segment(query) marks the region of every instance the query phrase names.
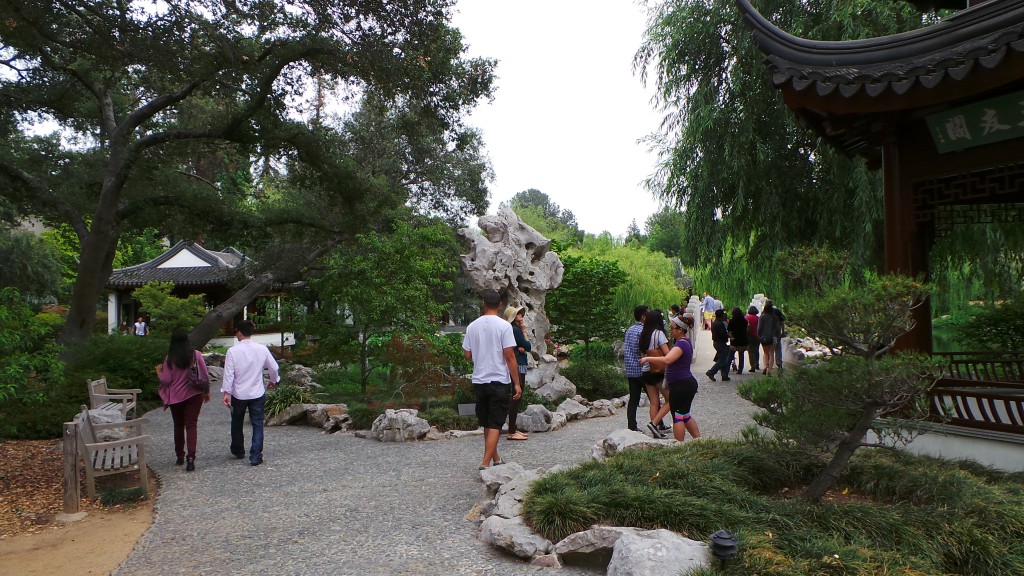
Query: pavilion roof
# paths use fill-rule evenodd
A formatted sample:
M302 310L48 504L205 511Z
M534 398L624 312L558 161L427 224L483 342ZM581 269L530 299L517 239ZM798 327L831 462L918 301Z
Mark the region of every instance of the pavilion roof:
M744 20L752 28L756 43L764 54L775 85L782 90L787 105L834 145L850 155L877 156L879 144L879 124L885 124L885 119L905 111L919 109L942 109L983 94L996 94L999 90L1024 84L1024 0L992 0L960 11L928 27L895 35L860 40L823 41L798 38L776 27L755 10L748 0L736 0Z
M114 270L107 282L108 288L137 288L151 282L172 282L176 285L199 286L210 286L224 284L239 271L240 267L249 260L235 248L228 248L223 251L210 251L191 241L180 241L159 256L143 264Z

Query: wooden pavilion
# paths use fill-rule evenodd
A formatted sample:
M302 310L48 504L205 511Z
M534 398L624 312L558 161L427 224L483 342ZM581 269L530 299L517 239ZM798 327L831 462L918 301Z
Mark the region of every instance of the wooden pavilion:
M745 22L750 26L772 76L788 107L831 145L851 156L860 156L883 169L885 208L885 264L887 271L927 275L929 251L937 234L951 233L960 225L998 221L1021 222L1024 209L1024 0L989 0L958 12L930 27L891 36L851 41L821 41L801 39L784 32L766 20L745 0L737 0ZM917 309L917 329L902 340L905 347L931 352L931 315L927 305ZM949 0L917 0L917 6L948 5Z
M883 169L885 222L885 266L887 271L928 275L929 251L938 235L955 233L959 226L997 222L1024 222L1024 0L907 0L921 9L964 8L926 28L890 36L850 41L803 40L780 30L755 10L748 0L736 0L787 106L828 143L852 157L858 156ZM933 408L954 407L954 424L1016 444L1016 455L1024 438L1024 361L1019 351L1011 355L950 358L950 373L932 392ZM915 311L916 329L900 342L906 348L932 352L931 312L926 303Z

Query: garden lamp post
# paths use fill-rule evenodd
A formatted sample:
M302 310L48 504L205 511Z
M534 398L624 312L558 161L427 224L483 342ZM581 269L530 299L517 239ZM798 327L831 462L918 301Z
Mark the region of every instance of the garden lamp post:
M713 556L717 559L721 561L723 568L726 561L735 558L738 553L738 547L737 540L730 532L723 530L719 530L710 536L710 549Z

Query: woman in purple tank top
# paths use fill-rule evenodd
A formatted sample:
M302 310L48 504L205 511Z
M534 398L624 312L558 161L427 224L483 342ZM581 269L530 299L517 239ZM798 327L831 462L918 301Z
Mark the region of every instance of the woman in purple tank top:
M673 426L673 434L676 440L683 441L688 431L693 438L701 437L697 421L691 417L691 406L699 385L690 371L694 348L687 338L688 327L681 319L673 317L670 321L670 339L675 343L665 357L645 356L640 359L641 364L665 365L665 379L669 392L669 404L663 407L657 416L662 417L666 411L671 411Z

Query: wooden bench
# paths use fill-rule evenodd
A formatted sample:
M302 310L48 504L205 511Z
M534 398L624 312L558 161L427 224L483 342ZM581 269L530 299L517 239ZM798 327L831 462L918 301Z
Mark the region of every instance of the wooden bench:
M145 444L151 437L143 434L144 419L137 419L124 422L117 422L105 424L95 424L91 421L88 408L83 405L77 427L79 450L86 472L87 494L90 499L96 497L95 477L138 470L142 489L147 496L149 486L145 455ZM123 428L127 436L121 440L101 442L97 441L97 431Z
M127 420L129 410L132 414L132 418L136 415L135 411L137 403L137 396L142 393L142 389L108 389L105 377L95 380L87 380L87 384L91 408L99 410L116 410L121 412Z

